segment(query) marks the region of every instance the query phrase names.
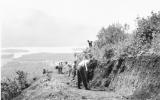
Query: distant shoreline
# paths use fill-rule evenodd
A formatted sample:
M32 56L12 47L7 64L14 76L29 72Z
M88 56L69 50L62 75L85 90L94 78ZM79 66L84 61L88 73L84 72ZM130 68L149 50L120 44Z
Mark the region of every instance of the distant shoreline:
M57 53L69 53L82 52L86 47L87 46L79 47L73 46L75 47L8 47L4 48L6 47L1 48L1 51L7 53L21 53L26 52L24 53L31 52L33 53L42 52Z

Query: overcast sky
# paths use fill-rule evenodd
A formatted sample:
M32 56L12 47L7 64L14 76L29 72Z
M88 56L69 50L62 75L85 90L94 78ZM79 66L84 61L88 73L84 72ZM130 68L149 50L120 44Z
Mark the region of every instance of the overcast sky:
M130 25L131 30L135 28L136 23L135 22L136 17L141 17L150 15L151 10L156 12L160 10L160 6L158 0L0 0L0 8L2 12L1 15L2 23L2 47L55 47L59 47L82 46L87 45L87 40L95 40L98 32L103 26L106 27L110 24L115 23L119 23L124 24L126 23Z

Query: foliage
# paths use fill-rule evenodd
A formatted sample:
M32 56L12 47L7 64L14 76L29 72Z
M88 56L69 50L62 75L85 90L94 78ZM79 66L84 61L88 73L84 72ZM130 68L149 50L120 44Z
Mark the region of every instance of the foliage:
M160 62L160 56L158 55L147 55L149 56L131 57L129 59L129 57L125 59L124 65L122 64L121 66L126 66L126 69L128 70L124 70L124 72L118 75L114 79L111 83L110 86L110 88L112 88L116 90L116 92L118 92L122 95L132 97L130 98L135 98L132 100L144 100L149 99L156 96L160 91L160 70L159 66Z
M17 76L17 78L16 78L19 84L21 89L22 89L26 88L28 84L27 81L27 73L23 72L25 71L20 71L20 70L16 72Z
M146 18L137 18L137 22L138 26L136 31L135 40L140 44L142 49L150 49L152 47L154 38L156 38L160 33L160 12L157 13L151 12L151 16L149 16Z
M98 42L97 40L98 44L97 44L99 48L103 48L101 47L106 46L106 44L111 44L112 45L124 40L125 39L125 35L124 32L125 34L125 29L122 25L118 24L114 24L110 25L106 28L103 27L100 31L97 36L98 38Z
M152 48L154 48L150 50L154 50L153 51L151 51L159 55L160 54L159 50L160 52L160 34L157 35L157 36L153 38L152 45L151 49Z
M4 100L9 100L19 95L22 91L23 90L29 86L28 82L27 81L27 74L23 71L18 71L17 72L16 71L17 77L13 79L8 79L1 81L1 99Z
M159 47L160 41L160 35L159 37L160 29L160 13L153 13L152 11L151 15L146 18L137 18L137 29L136 29L131 33L133 34L127 34L127 32L129 27L126 23L124 26L120 24L114 24L110 25L106 28L103 27L100 31L97 36L98 38L95 42L94 40L94 44L92 48L90 48L91 50L92 55L97 59L101 61L108 61L106 60L117 58L121 56L121 55L132 56L136 56L144 54L144 53L154 51L152 52L158 53L160 49Z
M111 59L116 56L118 52L116 51L118 51L117 48L118 50L117 46L122 42L126 40L128 36L127 35L127 31L129 26L126 23L124 26L120 24L114 24L110 25L106 28L103 27L100 31L97 36L98 38L98 40L94 41L94 44L92 48L90 48L91 50L91 54L92 52L93 57L101 61L104 61L102 62L109 60L107 59Z
M4 100L6 99L9 99L15 97L21 93L21 89L20 89L18 84L16 80L15 79L13 80L8 79L2 82L1 83L1 94ZM4 98L5 96L5 99Z
M106 28L103 27L100 31L97 36L99 38L95 41L94 42L94 46L91 48L91 52L94 57L99 60L102 61L106 62L108 60L112 59L116 59L122 55L135 57L146 53L148 52L153 53L159 54L160 46L160 12L156 13L152 12L151 15L146 18L137 18L137 29L136 29L131 33L133 34L127 34L127 33L129 26L126 24L123 26L119 24L113 24L109 26Z

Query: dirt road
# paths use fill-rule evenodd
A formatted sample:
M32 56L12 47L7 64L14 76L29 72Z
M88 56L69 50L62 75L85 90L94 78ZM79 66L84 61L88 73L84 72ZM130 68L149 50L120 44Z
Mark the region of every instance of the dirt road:
M122 100L121 96L113 92L101 91L89 90L81 89L77 89L75 85L73 85L73 83L69 77L65 74L57 74L57 71L55 70L47 76L48 75L45 75L38 80L34 83L19 96L16 98L14 99L17 100L84 100L82 99L89 100Z

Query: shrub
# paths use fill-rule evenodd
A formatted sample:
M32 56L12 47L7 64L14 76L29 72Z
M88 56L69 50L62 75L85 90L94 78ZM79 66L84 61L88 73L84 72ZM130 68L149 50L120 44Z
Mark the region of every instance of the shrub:
M153 38L158 34L160 34L160 12L157 13L151 12L151 16L149 16L146 18L137 18L137 22L138 26L136 33L137 38L139 39L142 45L144 45L148 43L151 45L152 43Z
M160 40L159 42L160 36L159 37L160 33L160 12L156 13L152 12L150 17L149 15L147 18L137 18L137 28L135 32L134 41L132 45L134 46L131 48L135 48L136 51L139 51L138 53L142 52L140 51L148 52L149 52L149 50L153 49L156 53L158 49L158 51L160 50L156 47L159 47Z
M26 73L23 71L18 71L16 72L17 76L16 78L12 79L7 78L6 80L2 80L1 83L1 99L4 100L9 100L19 95L25 88L29 87L29 85L27 79L27 73Z
M20 94L21 93L21 89L19 88L19 84L18 84L16 79L12 80L10 79L8 79L1 82L1 95L6 95L5 96L8 100L9 99L13 98ZM6 96L7 94L7 98ZM5 97L3 96L1 96L3 97ZM4 100L6 100L5 98Z
M27 73L23 72L25 71L20 71L20 70L16 72L17 75L16 80L17 80L19 85L21 89L22 90L28 87L29 85L27 81Z

